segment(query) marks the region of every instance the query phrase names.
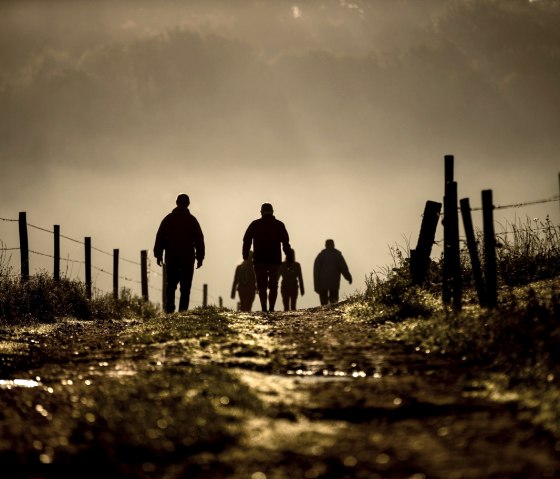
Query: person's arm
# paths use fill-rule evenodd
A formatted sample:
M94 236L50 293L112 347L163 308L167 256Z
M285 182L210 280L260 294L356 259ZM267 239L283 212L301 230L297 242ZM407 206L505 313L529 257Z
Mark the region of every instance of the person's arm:
M339 262L340 270L343 276L349 283L350 284L352 284L352 277L349 271L349 269L345 260L342 254L340 254L339 257Z
M294 258L291 246L289 240L289 235L286 228L284 224L280 222L281 228L280 233L280 237L282 248L286 258L286 262L290 264L294 262Z
M231 293L231 299L235 299L236 289L239 282L238 277L239 279L239 266L237 266L235 271L234 276Z
M194 239L195 255L197 263L197 268L201 267L205 258L205 247L204 236L201 228L199 222L193 216L195 233Z
M321 268L322 256L320 253L316 258L314 262L313 274L314 280L314 290L318 293L320 289L320 272Z
M157 261L158 266L162 265L163 258L163 254L166 246L166 235L165 218L160 224L157 232L153 252L154 250L154 255Z
M298 263L296 263L298 279L299 280L300 292L303 297L304 294L304 285L301 267L302 266Z
M254 227L253 226L254 223L251 223L247 229L244 235L243 239L242 252L242 256L243 260L247 260L249 256L249 252L251 248L253 240L254 233L253 232Z

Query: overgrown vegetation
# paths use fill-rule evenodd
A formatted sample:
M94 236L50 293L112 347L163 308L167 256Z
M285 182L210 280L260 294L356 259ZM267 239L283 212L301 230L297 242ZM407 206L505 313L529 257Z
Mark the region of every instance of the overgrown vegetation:
M28 281L23 281L18 277L7 274L4 269L4 274L0 274L0 323L15 325L36 322L46 323L55 321L58 317L72 317L85 320L95 320L118 319L126 317L139 317L143 318L152 317L157 314L157 309L153 304L135 296L126 288L122 289L118 301L108 294L96 295L88 300L84 284L76 280L62 279L56 281L46 273L41 273L31 276Z
M463 306L460 312L442 303L441 292L443 257L432 262L424 287L413 286L409 269L409 256L399 248L393 248L394 265L386 271L384 276L373 273L366 282L365 292L351 299L349 310L352 314L376 325L381 340L402 342L414 349L429 354L443 354L477 371L501 377L504 389L522 390L527 404L538 404L539 416L549 429L560 435L559 415L560 405L560 389L555 385L560 375L560 226L554 226L548 218L543 222L528 219L524 224L510 225L497 234L498 308L492 309L479 307L467 250L462 250ZM479 256L484 263L483 251L480 247ZM479 233L478 238L481 244L483 236Z
M524 223L506 224L496 235L496 256L498 275L498 282L502 303L507 303L511 296L508 292L511 288L560 277L560 226L553 225L548 216L544 221L528 218ZM397 246L391 248L393 264L381 271L372 273L366 280L366 292L352 299L365 304L368 315L373 315L372 319L377 322L390 321L399 321L413 317L427 317L442 308L440 297L442 288L443 266L443 255L439 258L431 261L424 284L420 287L413 285L410 270L410 253ZM461 250L461 266L463 290L463 299L466 304L474 304L477 300L469 253L465 243ZM483 236L481 231L476 231L479 260L484 264ZM356 311L359 315L365 312Z

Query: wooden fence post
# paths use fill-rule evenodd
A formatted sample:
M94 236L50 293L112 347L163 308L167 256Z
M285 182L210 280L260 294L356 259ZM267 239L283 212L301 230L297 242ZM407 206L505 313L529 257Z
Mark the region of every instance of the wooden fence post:
M457 181L447 183L445 196L447 203L447 207L448 211L445 215L445 224L444 228L447 232L446 236L448 241L444 253L444 271L446 268L446 263L448 263L447 269L449 273L449 285L454 308L460 311L462 304L462 286L459 237L458 202Z
M496 255L496 244L493 219L493 205L492 190L482 190L482 197L483 219L484 241L484 265L486 285L486 299L488 307L493 308L497 306L497 278Z
M119 288L119 249L113 249L113 298L116 302L118 300Z
M453 298L454 308L461 309L461 298L462 294L459 239L458 218L457 191L457 183L453 181L445 184L444 209L444 245L442 299L445 304L449 304Z
M147 250L141 250L141 282L142 298L147 301L148 299L148 288L147 265Z
M411 250L410 268L413 284L422 285L425 279L429 265L432 247L434 243L436 231L442 204L432 201L427 201L425 206L417 245L415 250Z
M53 277L54 275L54 280L58 282L60 279L60 225L54 225L54 266L53 271L54 269Z
M220 295L219 300L219 307L222 308L223 308L223 299Z
M481 268L481 264L479 259L478 250L474 233L474 229L472 220L470 203L468 198L464 198L460 200L460 205L463 222L469 253L474 280L480 306L484 307L486 305L485 290Z
M444 158L444 172L445 184L454 181L454 155L445 155Z
M203 286L203 307L206 308L208 304L208 286L209 285L205 284Z
M448 225L451 215L450 208L451 210L450 200L448 196L448 184L454 181L454 155L444 155L444 199L443 203L444 207L444 213L443 224L444 228L443 235L443 251L442 292L442 299L444 304L448 304L451 302L452 290L451 280L452 276L450 256L450 232L451 230Z
M29 278L29 253L28 236L27 227L26 212L19 212L19 235L20 239L21 277L21 281L27 281Z
M85 237L84 243L85 247L85 277L86 295L89 300L92 296L92 291L91 268L91 237Z
M450 202L453 206L453 210L450 210L452 222L449 226L451 229L450 233L451 235L450 241L451 245L451 269L452 273L451 282L453 294L453 305L457 310L461 310L463 281L461 270L461 249L459 245L459 217L457 183L456 181L452 181L449 185L450 195L451 195Z

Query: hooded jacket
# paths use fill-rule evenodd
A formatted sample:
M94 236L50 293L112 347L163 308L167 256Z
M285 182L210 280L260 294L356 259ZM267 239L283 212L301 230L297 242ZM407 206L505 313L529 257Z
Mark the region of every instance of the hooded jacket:
M199 262L203 262L205 255L205 248L204 237L200 226L196 218L192 215L187 207L179 206L172 210L162 221L157 232L154 248L154 254L156 258L162 259L165 251L165 262L168 264L185 265L192 264L195 259Z
M314 290L317 292L323 290L338 290L340 287L340 279L341 275L350 282L352 278L345 260L341 252L334 248L325 248L317 256L314 263Z

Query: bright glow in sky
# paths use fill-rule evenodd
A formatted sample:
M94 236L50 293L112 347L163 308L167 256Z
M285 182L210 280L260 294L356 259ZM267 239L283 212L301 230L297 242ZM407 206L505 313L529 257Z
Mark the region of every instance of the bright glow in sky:
M515 0L452 2L446 0L358 1L321 0L305 2L305 8L283 0L272 2L102 0L93 2L7 0L0 3L0 217L12 219L25 210L30 223L48 229L59 223L62 234L81 240L91 235L93 246L107 252L119 247L121 257L139 262L141 249L151 250L160 220L174 207L175 196L183 191L191 196L191 210L201 223L207 241L207 259L193 279L193 304L201 301L202 284L208 284L211 301L235 307L229 296L235 267L241 260L241 239L263 202L273 203L277 217L285 222L304 275L306 294L299 302L300 308L319 305L312 283L312 263L329 237L344 254L355 282L350 286L342 279L341 297L363 289L365 278L391 264L391 245L415 247L425 201L442 199L444 154L455 154L460 198L469 197L473 206L479 206L482 189L493 189L497 206L557 196L560 149L560 75L560 2ZM517 209L496 210L496 219L501 225L530 216L560 222L560 210L555 202ZM34 228L30 233L30 249L51 255L52 237ZM0 239L9 247L18 246L17 223L0 221ZM82 261L82 245L63 241L63 257ZM32 253L31 269L52 271L51 258ZM93 261L101 270L112 271L112 258L94 250ZM151 255L151 298L159 301L157 267ZM95 269L96 287L111 292L111 276ZM139 266L121 262L122 274L139 281ZM80 264L64 263L63 272L72 277L84 277ZM18 269L19 253L12 251L11 261ZM138 283L121 283L139 293Z

